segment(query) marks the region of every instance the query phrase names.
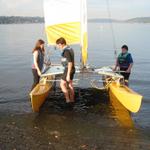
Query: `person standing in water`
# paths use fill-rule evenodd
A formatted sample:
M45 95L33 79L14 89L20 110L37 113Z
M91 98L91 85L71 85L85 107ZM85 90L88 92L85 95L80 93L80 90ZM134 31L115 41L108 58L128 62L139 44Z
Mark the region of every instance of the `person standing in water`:
M126 45L124 45L121 47L122 51L119 55L118 55L116 63L114 70L115 71L116 71L118 66L120 70L120 74L124 76L125 84L126 85L128 86L128 82L130 75L133 64L133 61L132 56L129 52L128 54L128 46Z
M73 80L75 72L75 67L74 56L74 52L72 48L67 45L66 40L62 37L58 39L57 38L56 44L57 48L61 50L62 52L62 57L61 61L63 66L65 67L64 72L61 79L60 84L61 89L65 96L66 100L66 106L72 106L74 103L74 93Z
M33 79L34 80L31 90L39 83L40 75L41 77L41 72L43 67L44 61L44 57L45 51L44 44L45 42L43 40L39 39L36 43L36 44L33 50L32 49L33 59L32 67Z

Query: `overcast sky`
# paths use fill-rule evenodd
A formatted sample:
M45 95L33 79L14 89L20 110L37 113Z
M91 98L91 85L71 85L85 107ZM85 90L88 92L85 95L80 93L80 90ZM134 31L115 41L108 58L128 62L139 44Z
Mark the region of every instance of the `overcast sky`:
M137 17L150 16L150 0L87 0L88 8L88 18L107 18L108 16L107 1L109 1L109 6L112 18L119 19L125 19ZM0 0L0 16L4 16L2 15L9 16L43 16L43 0Z

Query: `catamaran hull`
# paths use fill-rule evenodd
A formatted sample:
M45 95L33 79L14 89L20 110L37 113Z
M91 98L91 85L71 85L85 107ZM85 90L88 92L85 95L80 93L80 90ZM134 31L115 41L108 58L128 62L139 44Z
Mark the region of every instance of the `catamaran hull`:
M32 109L34 112L39 112L40 108L45 101L48 96L49 93L52 88L53 83L52 82L48 83L49 82L43 83L46 81L42 80L41 80L39 84L37 84L35 88L31 91L30 96L31 101ZM51 77L50 77L51 79L53 78Z
M139 111L141 104L142 100L142 96L132 90L126 86L124 85L117 85L117 83L111 83L109 86L108 90L110 99L112 102L114 99L120 102L124 107L130 111L135 113Z
M111 94L109 94L110 98L110 102L113 108L112 109L113 116L115 113L115 118L117 119L118 123L124 127L130 127L128 128L134 127L134 123L131 116L130 111L127 111L129 110L125 108L114 95L114 94L109 93Z

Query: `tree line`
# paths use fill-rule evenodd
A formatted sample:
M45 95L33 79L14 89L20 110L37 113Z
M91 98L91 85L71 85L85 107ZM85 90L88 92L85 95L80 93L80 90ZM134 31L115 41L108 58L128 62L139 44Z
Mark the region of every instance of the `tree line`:
M31 23L43 23L44 22L44 18L42 17L28 17L14 16L0 16L0 24L16 24Z

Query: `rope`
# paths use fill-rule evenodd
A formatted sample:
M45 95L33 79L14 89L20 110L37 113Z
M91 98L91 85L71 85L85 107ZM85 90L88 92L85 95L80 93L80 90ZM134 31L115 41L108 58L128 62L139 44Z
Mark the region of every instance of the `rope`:
M106 0L107 6L108 15L110 22L110 26L112 34L113 40L113 44L114 52L115 60L117 57L117 49L115 36L114 31L112 20L110 8L109 0Z

